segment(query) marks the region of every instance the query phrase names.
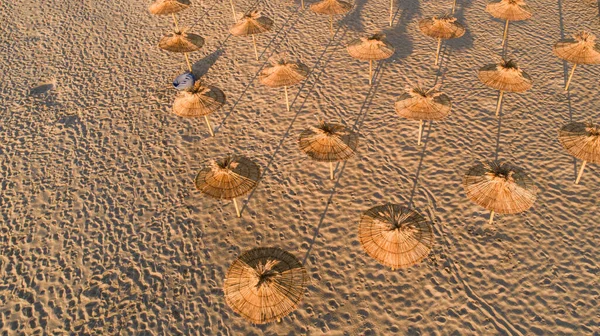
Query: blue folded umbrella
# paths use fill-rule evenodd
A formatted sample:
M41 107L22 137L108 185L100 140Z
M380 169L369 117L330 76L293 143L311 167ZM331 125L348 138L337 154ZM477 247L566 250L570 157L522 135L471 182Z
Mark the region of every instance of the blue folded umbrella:
M173 82L175 89L180 90L184 90L192 88L194 85L196 80L193 74L189 72L187 72L178 76L177 76Z

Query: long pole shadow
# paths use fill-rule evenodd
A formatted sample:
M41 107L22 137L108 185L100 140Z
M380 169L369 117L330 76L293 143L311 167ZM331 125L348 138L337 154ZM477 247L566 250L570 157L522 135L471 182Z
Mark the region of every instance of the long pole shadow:
M559 21L560 33L561 39L564 39L565 35L564 30L564 24L562 6L562 0L558 0ZM570 91L566 91L567 98L567 102L569 114L569 122L573 122L572 112L572 108ZM563 60L563 76L565 84L568 80L569 73L568 70L568 65L567 61ZM578 173L577 164L577 159L573 156L573 173L576 178ZM599 1L599 11L600 9L600 0Z
M302 111L312 91L318 82L321 76L325 71L325 67L329 62L337 50L334 50L323 64L323 67L317 75L314 75L316 69L318 69L322 60L330 46L334 45L334 41L333 38L326 47L309 73L314 76L314 81L312 84L305 97L285 132L277 146L257 184L259 184L267 175L270 171L270 168L275 158L282 146L284 141L288 136L297 118ZM299 97L303 89L307 84L309 80L305 80L292 100L292 107ZM256 186L249 195L241 210L242 214L246 208L257 188ZM345 29L341 36L342 39L346 33Z
M425 136L425 139L423 143L423 148L417 169L417 170L414 181L413 187L409 201L409 207L414 208L413 203L414 197L416 193L419 178L426 151L430 133L431 131L432 122L429 122L427 133Z
M244 89L229 111L222 120L220 124L214 130L215 134L219 132L224 125L226 121L238 105L239 103L245 95L249 88L255 85L255 80L258 76L262 70L268 63L268 58L261 65L249 82ZM267 49L272 43L272 41L279 37L279 32L283 31L284 27L290 22L291 16L281 27L281 28L274 38L272 38L269 44L265 49L261 55L262 58ZM297 16L290 27L288 29L293 28L298 21L301 16ZM285 37L287 34L287 29L282 36L281 40L277 44L277 46L284 41ZM275 53L276 49L275 47L268 56L271 56ZM298 14L298 11L294 12Z
M353 128L358 132L364 121L369 107L377 90L380 81L378 80L381 76L383 67L383 63L380 63L374 73L374 78L373 85L371 85L366 97L359 111L359 114ZM302 262L304 265L309 256L324 221L324 219L328 211L329 206L338 186L346 166L347 162L345 160L339 173L335 184L327 202L325 209L320 218L319 223L315 229L310 245Z
M344 161L339 173L337 174L337 178L334 186L331 191L324 211L321 215L319 222L315 230L308 249L302 261L303 266L306 262L307 258L308 258L313 247L317 237L319 233L329 208L330 204L332 203L332 199L335 194L346 166L347 162L348 161Z

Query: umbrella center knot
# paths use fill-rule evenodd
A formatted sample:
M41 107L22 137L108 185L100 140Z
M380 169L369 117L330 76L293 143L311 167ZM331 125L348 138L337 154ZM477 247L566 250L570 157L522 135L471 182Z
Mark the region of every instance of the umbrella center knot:
M574 35L574 38L578 41L585 44L589 43L592 44L596 39L596 37L592 34L586 31L582 31Z
M586 130L588 131L589 135L593 137L597 137L600 136L600 125L595 125L591 122L586 125Z
M499 170L501 171L492 172L488 173L488 176L493 179L503 180L506 182L514 181L513 175L515 171L509 170Z
M278 274L278 272L272 268L279 263L275 260L269 260L264 263L258 264L256 269L257 273L257 281L256 288L259 288L262 284L269 283L274 276Z

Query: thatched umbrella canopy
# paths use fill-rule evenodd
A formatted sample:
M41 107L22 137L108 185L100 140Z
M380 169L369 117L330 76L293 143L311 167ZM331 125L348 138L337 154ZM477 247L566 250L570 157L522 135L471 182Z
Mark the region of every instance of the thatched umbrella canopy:
M486 11L490 14L495 18L507 21L506 22L502 41L502 46L504 46L507 36L509 21L520 21L528 19L532 16L531 10L524 0L499 0L489 3L486 7Z
M341 15L345 14L351 10L352 4L348 2L341 0L322 0L322 1L315 3L310 6L310 10L318 14L329 15L330 19L330 33L333 37L333 15Z
M535 203L537 190L531 178L522 169L506 163L498 161L490 161L479 163L468 171L464 180L464 187L468 198L475 203L491 211L490 222L492 224L494 213L512 214L519 213L527 210Z
M586 31L583 31L573 35L573 38L564 39L557 42L553 47L554 54L560 58L566 61L574 64L565 87L565 91L567 91L577 65L582 64L600 64L600 46L596 41L596 36Z
M184 53L188 67L189 71L192 72L192 68L187 53L197 51L201 49L204 44L204 38L196 34L188 33L186 28L175 31L166 35L160 40L158 45L161 49L172 52L180 53Z
M240 255L232 264L227 273L224 285L224 293L226 302L234 311L253 323L262 324L278 320L286 316L296 309L302 299L306 287L309 282L309 277L303 265L294 255L279 248L271 247L261 247L249 250Z
M442 40L457 38L462 36L465 34L466 30L463 25L456 21L457 19L449 15L428 18L422 19L419 23L419 27L422 33L427 36L438 39L438 44L436 54L435 65L438 65L439 52L440 52Z
M414 120L419 120L418 146L421 144L421 140L424 120L440 120L446 117L451 112L451 100L447 95L439 91L434 87L426 91L420 87L409 88L404 94L399 96L395 103L395 111L402 117Z
M592 122L585 123L583 122L573 122L562 127L559 134L559 140L564 148L573 156L583 161L576 179L576 184L578 184L582 175L586 162L600 163L600 125Z
M500 91L496 110L496 116L498 116L504 92L512 92L521 93L529 90L532 86L532 80L530 76L519 68L517 62L513 60L504 60L500 63L487 65L481 68L478 73L478 76L482 83L490 87Z
M226 98L222 90L213 86L204 86L198 80L190 90L182 91L175 100L173 106L173 113L179 116L191 118L196 117L204 117L210 132L211 136L214 136L208 117L208 115L216 111L224 105Z
M361 60L369 60L369 84L372 84L372 61L386 59L392 56L395 50L393 46L385 39L385 35L381 33L378 33L368 37L364 37L351 41L348 46L347 49L351 57Z
M247 14L243 15L241 19L230 29L230 33L234 36L239 37L252 36L256 60L258 60L258 53L256 45L256 39L254 35L263 33L267 32L272 28L274 21L267 17L261 15L260 11L254 10Z
M154 15L171 15L173 19L176 29L178 29L178 24L174 14L179 12L189 7L191 2L188 0L157 0L148 7L149 12Z
M236 209L237 217L241 216L236 200L236 198L246 194L256 187L260 174L260 169L258 165L249 159L242 156L228 156L219 160L212 160L209 165L200 170L195 179L196 188L207 195L217 199L232 199Z
M340 124L327 123L321 120L318 126L309 128L302 132L299 138L299 148L315 161L330 162L330 178L334 180L333 167L333 162L346 160L355 155L358 144L358 134L345 126Z
M299 62L289 61L282 57L277 58L272 58L270 61L271 65L264 68L259 75L259 80L261 84L274 88L280 87L284 87L285 97L288 112L290 109L287 87L293 85L297 84L306 79L309 73L309 68L304 64Z
M373 258L379 262L394 269L408 267L417 264L430 253L434 239L432 227L422 215L415 211L396 204L388 204L374 207L364 213L359 223L359 240L364 250Z

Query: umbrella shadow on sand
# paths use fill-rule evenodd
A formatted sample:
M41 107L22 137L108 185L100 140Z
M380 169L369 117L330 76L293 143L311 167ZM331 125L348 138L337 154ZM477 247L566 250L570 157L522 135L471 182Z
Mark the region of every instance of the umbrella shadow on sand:
M407 32L408 25L413 23L413 18L417 16L421 13L418 0L402 0L397 2L398 6L395 13L394 12L393 22L397 22L397 24L382 31L386 35L386 39L395 47L395 53L387 61L393 61L406 58L413 52L413 45L412 40Z
M192 67L193 73L196 78L200 78L206 74L210 69L224 53L224 49L220 48L210 54L199 60L194 63Z
M364 32L365 28L361 18L361 13L364 7L368 0L355 0L353 3L353 8L351 12L344 16L340 21L340 25L345 25L349 30Z
M449 47L456 50L468 49L473 47L474 38L470 32L469 25L464 15L465 11L470 7L471 7L472 3L470 1L462 3L459 7L458 4L453 16L457 18L457 21L465 27L465 31L464 35L459 38L454 39L446 40L444 44L444 52Z
M30 89L29 94L32 95L41 95L49 92L55 89L55 83L51 82L47 83L36 86Z

